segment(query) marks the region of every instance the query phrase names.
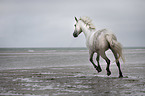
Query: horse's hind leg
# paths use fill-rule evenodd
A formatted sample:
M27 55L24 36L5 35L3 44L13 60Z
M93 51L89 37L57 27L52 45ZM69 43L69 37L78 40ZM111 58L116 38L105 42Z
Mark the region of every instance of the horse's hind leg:
M98 52L97 55L97 56L96 60L98 64L98 72L101 72L102 71L101 67L99 63L100 56Z
M105 50L104 52L100 52L102 53L100 54L103 59L105 59L105 60L107 64L106 71L107 69L107 74L108 76L111 75L111 72L109 68L110 64L110 61L107 57L105 53Z
M117 67L118 65L119 73L119 78L123 77L120 66L120 62L118 61L116 61Z
M120 67L120 63L118 59L117 53L116 52L112 50L113 53L116 60L116 63L118 67L119 71L119 78L123 77L122 72Z

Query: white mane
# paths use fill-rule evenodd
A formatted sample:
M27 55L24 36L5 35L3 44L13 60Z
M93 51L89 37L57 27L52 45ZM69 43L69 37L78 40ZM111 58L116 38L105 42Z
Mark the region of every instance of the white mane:
M93 23L92 24L92 20L88 17L84 16L85 17L80 17L80 20L84 22L88 27L89 25L89 29L94 30L96 29Z

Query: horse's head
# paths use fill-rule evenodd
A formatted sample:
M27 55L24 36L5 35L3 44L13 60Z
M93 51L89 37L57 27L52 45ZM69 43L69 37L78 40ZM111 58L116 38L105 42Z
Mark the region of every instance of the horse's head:
M75 26L75 29L73 35L74 37L78 37L78 36L82 31L82 29L81 29L79 20L75 17L76 23L74 26Z

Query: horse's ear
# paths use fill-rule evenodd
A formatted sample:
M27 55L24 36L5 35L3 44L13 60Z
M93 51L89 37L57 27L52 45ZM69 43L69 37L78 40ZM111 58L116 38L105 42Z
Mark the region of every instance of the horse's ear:
M78 22L78 19L75 17L76 22Z

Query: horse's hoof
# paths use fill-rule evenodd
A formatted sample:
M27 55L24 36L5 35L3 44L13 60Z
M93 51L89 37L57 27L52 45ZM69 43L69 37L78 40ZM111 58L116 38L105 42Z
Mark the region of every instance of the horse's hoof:
M98 74L99 73L102 72L97 70Z
M119 78L123 78L123 75L120 75Z
M97 67L96 69L98 72L98 73L102 71L103 70Z
M111 74L110 70L108 73L107 71L107 75L110 76Z
M98 69L98 71L97 69L98 73L102 71L102 69Z

